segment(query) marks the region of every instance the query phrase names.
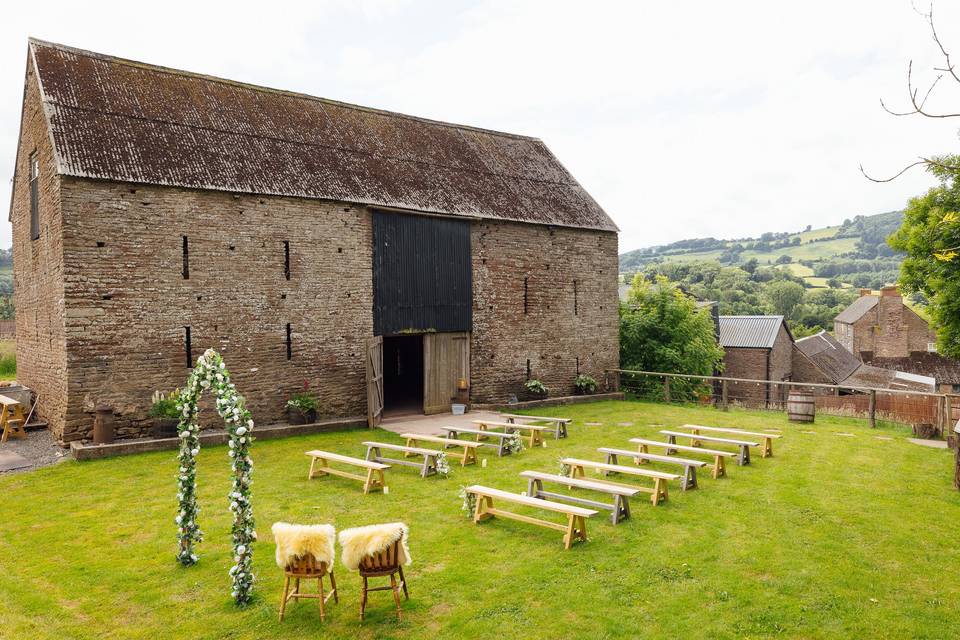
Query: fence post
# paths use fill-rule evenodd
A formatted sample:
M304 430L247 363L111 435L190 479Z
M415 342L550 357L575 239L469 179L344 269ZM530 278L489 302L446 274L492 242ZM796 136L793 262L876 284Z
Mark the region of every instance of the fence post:
M945 426L942 432L945 439L950 436L955 434L953 433L952 414L952 399L949 394L945 394L944 399Z
M724 412L728 410L728 383L725 378L721 383L721 408Z
M666 403L671 403L670 380L669 376L664 376L664 398Z
M868 410L869 418L869 425L872 429L876 427L876 391L871 389L869 396L869 406Z

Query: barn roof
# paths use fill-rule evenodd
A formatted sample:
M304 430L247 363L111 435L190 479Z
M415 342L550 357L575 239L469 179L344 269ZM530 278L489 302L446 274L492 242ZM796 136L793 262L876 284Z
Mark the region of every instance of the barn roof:
M852 303L835 317L835 321L850 324L854 323L858 320L868 311L874 308L879 302L878 296L870 295L866 295L860 297Z
M776 339L780 327L783 323L783 316L719 316L719 341L721 346L725 348L772 348Z
M62 175L191 188L333 200L415 211L614 231L618 227L539 139L440 122L131 61L32 39L30 47L55 148L58 170Z
M859 359L844 347L828 333L821 331L820 333L800 339L795 342L796 347L825 375L835 384L839 383L851 376L861 365Z

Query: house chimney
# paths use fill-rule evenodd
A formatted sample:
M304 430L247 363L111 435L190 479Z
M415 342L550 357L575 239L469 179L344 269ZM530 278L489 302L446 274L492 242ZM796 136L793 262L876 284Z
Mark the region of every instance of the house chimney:
M859 294L861 297L866 296L872 295L872 290L867 288L862 288L859 290Z
M881 296L886 297L893 297L897 298L901 297L897 285L893 285L891 286L884 286L881 290Z

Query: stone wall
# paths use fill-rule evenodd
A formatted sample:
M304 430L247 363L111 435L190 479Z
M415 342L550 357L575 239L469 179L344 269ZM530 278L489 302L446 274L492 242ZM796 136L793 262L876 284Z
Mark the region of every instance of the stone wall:
M877 305L852 324L852 352L859 356L863 353L869 354L867 358L907 358L913 352L926 352L928 344L936 341L936 333L930 329L928 323L911 309L903 304L902 298L895 287L886 287L881 292ZM848 342L842 341L845 347Z
M474 308L471 362L472 400L479 403L505 402L513 393L522 399L529 366L529 377L539 379L549 387L552 395L572 394L577 373L591 374L602 386L605 369L617 368L619 363L617 270L618 266L617 235L612 233L510 223L482 221L473 223L472 235Z
M62 430L67 409L65 335L62 259L63 252L60 192L55 160L40 100L38 84L30 62L28 62L19 142L11 204L11 219L13 231L14 287L14 300L16 308L16 349L18 382L31 388L41 398L36 417L50 424L56 434ZM32 239L30 219L30 157L35 151L39 160L38 192L40 232L38 239Z
M767 380L767 364L768 350L763 348L725 347L723 377L762 380ZM754 383L736 382L728 382L728 397L730 402L737 402L750 406L763 406L766 401L766 385Z
M282 420L286 398L308 384L320 397L323 415L342 416L366 414L364 340L372 335L371 226L368 211L341 204L289 198L240 196L222 193L64 178L62 189L64 216L64 257L69 403L61 440L69 441L88 437L95 405L105 402L115 409L120 438L146 435L151 425L145 414L154 390L168 391L184 383L188 371L184 327L190 327L193 361L209 346L219 350L258 423ZM189 279L183 276L183 236L188 238ZM289 242L290 278L286 279L284 242ZM286 324L291 324L291 359L287 358ZM214 411L206 411L208 423L216 420Z

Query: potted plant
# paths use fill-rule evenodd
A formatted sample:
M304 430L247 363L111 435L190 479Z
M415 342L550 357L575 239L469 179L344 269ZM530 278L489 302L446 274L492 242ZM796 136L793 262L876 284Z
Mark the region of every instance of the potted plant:
M595 393L597 389L597 383L595 379L588 375L584 374L579 374L575 379L575 390L578 395L589 395Z
M532 379L525 382L525 387L527 392L532 399L540 399L545 398L549 395L549 390L540 380Z
M316 397L306 390L303 392L295 394L287 401L286 405L288 412L288 420L289 424L295 425L312 423L316 421L319 404Z
M181 390L177 389L165 395L158 391L154 393L152 404L148 414L154 421L152 433L154 438L163 438L176 437L180 416L177 406Z

